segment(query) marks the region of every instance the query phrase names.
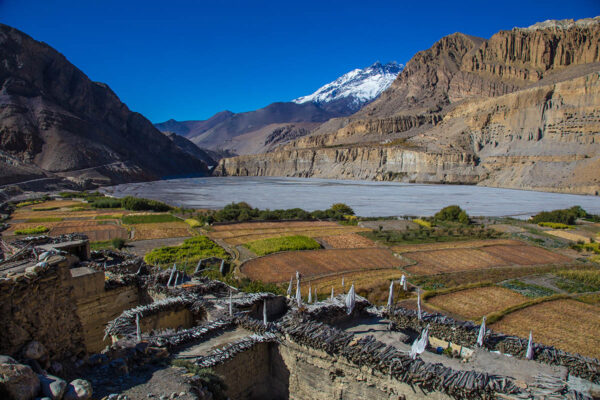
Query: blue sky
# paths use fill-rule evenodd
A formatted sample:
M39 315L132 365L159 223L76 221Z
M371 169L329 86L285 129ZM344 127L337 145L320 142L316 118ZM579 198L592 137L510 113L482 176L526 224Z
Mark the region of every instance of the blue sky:
M227 109L236 112L254 110L276 101L287 101L312 92L322 85L355 68L367 66L378 60L382 62L395 61L405 63L417 52L429 47L442 36L458 31L487 38L499 30L528 25L547 19L581 18L600 15L600 0L541 1L507 0L502 2L470 1L308 1L250 1L195 1L169 0L165 1L91 0L0 0L0 22L13 26L56 48L93 80L107 83L132 110L140 112L155 123L171 118L179 120L207 118L219 111Z

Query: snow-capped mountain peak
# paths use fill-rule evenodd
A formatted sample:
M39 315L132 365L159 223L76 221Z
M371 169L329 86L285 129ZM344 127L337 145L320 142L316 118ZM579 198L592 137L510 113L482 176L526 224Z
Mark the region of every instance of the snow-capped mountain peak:
M343 75L334 81L323 86L311 95L296 98L293 102L300 104L302 103L311 102L321 105L340 101L344 101L352 109L357 110L365 104L373 100L389 87L403 69L404 65L394 62L383 64L377 62L372 65L363 69L355 69Z

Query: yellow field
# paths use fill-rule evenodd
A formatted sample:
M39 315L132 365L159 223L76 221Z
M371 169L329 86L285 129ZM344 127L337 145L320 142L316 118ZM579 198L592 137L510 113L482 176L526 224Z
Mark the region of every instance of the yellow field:
M576 242L579 241L590 242L590 235L586 235L579 233L575 231L557 230L549 230L544 232L545 233L558 237L572 241Z
M563 350L596 358L600 358L600 318L598 317L600 310L598 306L586 304L573 300L556 300L534 305L507 315L502 319L491 326L493 330L522 337L528 337L529 331L533 330L533 340L547 345L551 345Z
M176 237L194 236L194 232L190 229L189 225L184 222L168 222L164 223L136 224L132 226L133 232L134 230L133 240L139 240L158 239Z
M365 231L370 231L370 229L353 226L348 226L340 225L334 222L320 221L293 221L289 222L271 222L245 223L226 225L220 225L212 227L209 236L215 239L221 239L231 245L238 245L257 240L285 236L301 235L312 237L321 237Z
M496 312L527 301L527 297L508 289L495 286L488 286L463 290L452 293L436 296L427 300L428 303L442 310L466 319L478 320L483 316L492 312Z
M397 253L402 253L424 251L441 250L450 249L477 248L494 245L519 245L523 243L517 240L503 239L491 239L489 240L456 241L454 242L426 243L422 244L404 245L392 247L392 250Z

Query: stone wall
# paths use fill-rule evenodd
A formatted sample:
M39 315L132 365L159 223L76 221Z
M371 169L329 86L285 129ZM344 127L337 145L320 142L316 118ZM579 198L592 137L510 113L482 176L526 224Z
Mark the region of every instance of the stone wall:
M86 350L92 353L101 351L106 346L111 344L110 338L104 339L104 330L108 321L110 321L119 316L123 311L134 307L142 303L143 299L139 292L138 288L133 286L124 286L109 290L103 290L77 299L77 314L81 322Z
M48 261L48 266L35 272L30 272L14 277L0 279L0 348L0 353L12 356L17 356L23 346L31 340L35 340L41 343L48 349L50 359L60 359L81 353L85 351L83 332L81 323L77 315L77 307L72 294L73 289L70 272L67 264L67 260L61 257L54 257Z

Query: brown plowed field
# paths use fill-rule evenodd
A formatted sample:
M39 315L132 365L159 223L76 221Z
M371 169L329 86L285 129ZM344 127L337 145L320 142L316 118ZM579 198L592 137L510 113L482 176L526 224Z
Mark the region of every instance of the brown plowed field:
M83 227L79 226L69 226L55 227L50 230L50 235L59 235L77 232L87 235L90 241L104 241L118 238L127 239L129 238L129 234L126 228L122 226L104 224L106 225L86 226Z
M464 249L453 249L430 251L422 251L402 254L406 257L417 262L417 264L407 267L406 270L412 273L422 275L427 275L477 269L483 269L501 266L507 264L501 259L493 256L480 249L462 248Z
M463 290L452 293L436 296L427 300L428 303L450 313L454 314L465 319L480 319L481 317L490 313L503 310L507 308L528 301L527 297L508 289L495 286L490 286Z
M340 225L334 222L322 221L291 221L289 222L273 222L241 223L237 224L213 226L211 230L210 237L216 239L221 239L232 245L237 245L246 243L257 240L276 237L298 235L302 235L312 237L320 237L364 231L370 230L356 226L348 226Z
M567 262L573 261L568 257L534 246L522 245L508 246L487 246L481 250L504 260L508 265L512 264L523 265L552 264L569 263Z
M573 300L563 299L537 304L509 314L491 326L492 330L527 338L531 329L533 333L533 341L554 346L563 350L596 358L600 358L600 320L598 316L600 312L600 307L583 303Z
M483 246L478 248L462 248L439 250L408 252L402 254L409 259L413 260L418 263L405 268L412 273L422 275L428 275L480 269L485 269L504 266L519 265L523 266L567 263L573 260L567 257L538 247L525 245L520 244Z
M374 248L370 249L336 249L277 253L248 261L242 265L241 271L252 280L259 280L265 282L282 282L289 281L290 277L298 271L306 278L349 271L391 268L399 267L405 264L403 260L396 258L390 250L386 249Z
M378 247L377 244L369 239L355 233L348 233L350 234L345 234L330 236L319 238L323 243L326 248L340 249L363 248L371 248Z
M422 251L426 251L450 249L475 248L496 245L522 245L523 243L517 240L503 239L492 239L488 240L482 240L460 241L448 242L430 243L396 246L391 249L397 253L402 253Z

